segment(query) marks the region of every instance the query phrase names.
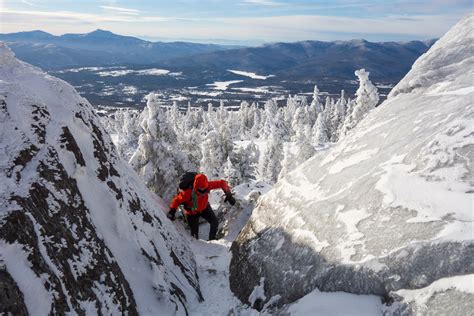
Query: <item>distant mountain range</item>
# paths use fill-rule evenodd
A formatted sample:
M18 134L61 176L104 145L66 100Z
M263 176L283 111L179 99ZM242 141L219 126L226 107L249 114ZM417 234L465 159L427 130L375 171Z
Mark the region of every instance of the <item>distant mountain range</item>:
M145 93L152 91L167 92L170 96L183 95L189 97L187 91L193 87L201 90L212 90L213 82L232 81L232 88L218 94L219 98L238 101L249 97L236 94L238 89L261 88L269 87L273 91L281 91L282 95L311 92L316 84L324 91L334 94L344 88L349 94L354 93L358 85L353 71L364 68L370 72L370 79L378 84L382 96L386 95L392 86L399 82L410 69L415 60L429 49L436 40L401 42L370 42L361 39L346 41L323 42L319 41L305 41L290 43L276 43L253 47L243 47L183 42L151 42L132 37L118 35L108 31L97 30L86 34L68 34L57 36L41 31L0 34L0 41L5 41L18 58L48 71L72 84L95 104L108 104L112 99L107 89L121 85L136 87L141 91L132 97L128 96L113 100L114 104L136 104ZM180 75L176 77L164 76L145 76L132 72L126 72L118 77L102 77L95 70L66 72L60 70L90 66L111 67L134 70L159 68ZM250 77L240 74L248 72L259 76Z
M273 74L277 78L284 77L288 80L304 81L317 79L354 79L354 71L363 67L371 73L371 78L380 81L398 82L409 70L414 61L431 47L435 40L402 42L385 42L375 43L364 40L346 41L323 42L319 41L307 41L291 43L278 43L265 45L258 47L250 47L202 53L194 56L190 59L177 58L164 63L170 66L186 68L225 69L240 69L266 75Z
M371 72L372 79L388 81L399 80L407 73L414 61L430 47L436 40L401 42L382 42L376 43L360 40L326 42L318 41L307 41L291 43L279 43L263 45L258 47L241 47L183 42L151 42L128 36L122 36L101 29L85 34L67 34L56 36L40 31L0 34L0 41L5 41L15 53L18 58L45 69L57 69L67 67L116 65L120 64L141 65L158 64L168 67L180 68L176 70L190 69L219 70L236 69L279 76L283 75L291 80L312 80L316 74L318 78L337 78L354 79L354 69L365 68Z
M200 44L185 42L152 42L139 39L134 37L117 35L111 32L98 29L92 32L84 34L66 34L57 36L41 31L35 31L4 34L0 34L0 41L4 41L15 53L18 58L48 70L69 67L126 64L149 64L158 62L166 59L187 56L194 54L227 49L236 47L210 44Z

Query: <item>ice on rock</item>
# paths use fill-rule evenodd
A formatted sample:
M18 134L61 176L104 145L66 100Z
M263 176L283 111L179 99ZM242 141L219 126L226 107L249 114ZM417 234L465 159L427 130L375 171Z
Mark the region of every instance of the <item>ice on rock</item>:
M361 122L333 147L316 155L278 182L272 190L261 198L248 223L232 246L233 255L230 275L232 291L243 301L248 302L249 295L264 276L266 297L281 295L280 304L290 303L317 289L324 291L340 291L358 294L376 294L388 300L393 291L424 288L442 278L474 273L474 242L472 232L473 223L474 175L474 111L472 81L474 70L472 47L474 14L463 19L414 64L413 68L394 89L387 100L369 113ZM472 296L472 292L454 296L448 304L457 305L459 297ZM311 232L315 238L301 238L301 231Z

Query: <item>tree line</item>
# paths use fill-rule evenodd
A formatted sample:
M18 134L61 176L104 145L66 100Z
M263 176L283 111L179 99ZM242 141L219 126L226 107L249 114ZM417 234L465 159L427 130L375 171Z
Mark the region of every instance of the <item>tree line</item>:
M347 97L343 90L338 98L324 97L315 85L310 104L305 96L287 96L286 106L278 106L276 99L269 99L262 105L242 101L238 110L230 111L222 100L218 108L210 104L206 110L201 107L192 107L190 102L186 111L181 111L176 103L170 105L163 102L159 93L152 93L146 96L147 102L146 108L141 112L129 109L121 109L111 115L103 117L103 123L110 132L120 154L128 161L144 180L149 188L167 200L175 193L180 174L187 170L198 170L205 173L210 178L225 178L233 185L254 180L264 181L272 184L319 151L340 140L364 118L368 112L376 106L379 100L377 89L369 79L369 73L362 69L355 72L359 82L359 87L353 99Z

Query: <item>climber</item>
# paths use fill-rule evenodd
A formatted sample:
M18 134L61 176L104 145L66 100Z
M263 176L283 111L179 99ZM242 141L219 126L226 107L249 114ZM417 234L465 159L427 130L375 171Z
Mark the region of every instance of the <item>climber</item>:
M174 222L175 218L176 210L180 205L184 205L184 212L191 231L191 235L199 240L199 218L203 217L210 225L209 240L215 240L218 227L218 222L217 218L208 202L208 196L210 191L216 189L222 189L226 197L224 201L228 202L233 206L236 202L226 181L222 180L209 181L205 175L200 173L187 172L182 177L180 184L180 190L176 196L172 199L167 217Z

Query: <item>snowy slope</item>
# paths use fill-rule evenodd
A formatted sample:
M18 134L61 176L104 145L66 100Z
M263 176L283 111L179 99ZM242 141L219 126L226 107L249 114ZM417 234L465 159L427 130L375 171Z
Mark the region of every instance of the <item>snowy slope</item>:
M357 127L335 146L313 157L281 181L260 201L249 222L232 247L231 286L234 293L245 303L261 278L265 277L265 295L267 299L280 295L279 304L295 301L315 289L379 295L386 298L395 290L424 288L440 278L474 273L473 207L474 183L473 159L474 155L474 120L473 97L474 59L472 51L474 15L461 21L415 63L411 71L393 90L388 100L370 113ZM457 299L453 298L450 304L457 304Z
M129 166L119 158L110 138L100 124L89 103L77 94L70 85L16 59L13 54L4 44L0 43L0 282L2 289L0 293L0 312L26 313L38 315L57 314L135 314L148 315L186 313L186 306L202 300L193 254L181 236L164 216L164 203L149 192Z

